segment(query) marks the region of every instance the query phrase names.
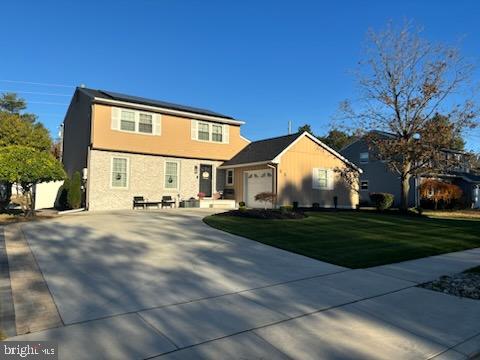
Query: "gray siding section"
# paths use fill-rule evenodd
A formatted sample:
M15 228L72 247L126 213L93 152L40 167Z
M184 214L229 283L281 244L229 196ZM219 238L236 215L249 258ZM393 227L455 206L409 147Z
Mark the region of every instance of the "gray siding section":
M91 142L91 101L88 96L77 90L73 97L64 121L63 138L63 154L62 159L64 167L68 175L72 176L73 172L80 171L87 166L88 148Z
M369 186L367 190L360 190L360 202L369 202L369 193L376 192L385 192L393 194L395 198L394 202L394 206L397 207L400 205L401 193L401 184L399 174L396 173L390 170L384 162L376 160L373 154L369 149L365 140L360 140L339 151L342 155L362 169L364 171L360 176L360 181L368 181ZM415 183L415 179L412 178L410 182L409 205L411 207L415 206L416 188ZM369 151L369 163L360 163L360 153Z

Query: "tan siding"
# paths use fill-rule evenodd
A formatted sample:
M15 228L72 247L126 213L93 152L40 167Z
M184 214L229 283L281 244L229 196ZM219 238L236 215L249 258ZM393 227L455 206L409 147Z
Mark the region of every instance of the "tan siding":
M264 165L259 165L255 166L250 166L234 168L234 186L229 186L225 185L225 188L231 188L233 187L235 196L235 200L237 203L241 201L244 201L243 195L244 185L244 172L247 171L265 169L269 169L269 167Z
M94 114L93 145L95 148L151 154L165 155L181 157L213 159L218 160L227 160L231 158L249 143L240 136L240 126L229 125L229 144L220 144L191 140L191 120L187 118L178 117L170 115L162 114L162 132L160 136L134 134L112 130L111 127L111 106L96 104L94 107Z
M312 174L313 168L322 168L333 169L337 167L346 167L345 163L335 156L307 137L303 137L282 156L279 166L278 183L279 205L288 205L295 201L302 205L309 206L316 201L320 206L331 207L334 205L333 198L337 195L339 207L354 207L358 202L358 194L349 188L341 178L338 173L334 173L334 190L321 190L312 188Z

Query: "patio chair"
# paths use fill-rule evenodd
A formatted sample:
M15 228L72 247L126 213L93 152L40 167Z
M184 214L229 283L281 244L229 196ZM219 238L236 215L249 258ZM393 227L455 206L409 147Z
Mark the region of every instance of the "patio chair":
M136 207L140 207L144 209L145 209L146 205L146 202L143 196L134 196L133 199L133 209L138 208Z
M162 196L161 205L162 209L163 208L166 206L170 207L171 208L175 206L176 206L176 201L171 197L173 196Z

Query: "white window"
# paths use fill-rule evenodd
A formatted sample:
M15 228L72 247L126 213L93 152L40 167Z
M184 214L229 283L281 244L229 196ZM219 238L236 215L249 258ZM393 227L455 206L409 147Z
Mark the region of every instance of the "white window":
M234 183L234 170L232 169L228 169L226 172L226 185L233 185Z
M155 135L161 135L161 116L162 115L148 112L112 107L111 120L111 127L113 130L117 130L142 134Z
M128 188L128 158L112 158L111 175L111 186L115 188Z
M121 110L121 114L120 129L126 131L130 131L134 132L135 130L135 112L133 111Z
M175 161L166 161L165 164L165 186L164 184L165 189L178 189L179 175L179 163Z
M208 123L203 122L199 122L198 125L198 139L200 140L209 141L210 139L210 127Z
M153 133L153 118L152 114L139 113L139 126L138 131L142 133L146 133L151 134Z
M368 191L369 187L369 183L368 180L362 180L360 184L360 189L363 191Z
M222 125L212 124L212 141L217 142L222 142L223 140L223 127Z
M226 144L229 143L229 126L225 124L222 124L204 121L192 120L191 123L191 139L200 141L209 142L222 143Z
M367 152L363 152L361 153L360 154L360 163L364 164L369 162L369 153Z
M330 190L334 189L333 188L332 170L328 169L319 168L315 168L313 169L312 180L312 185L313 189Z

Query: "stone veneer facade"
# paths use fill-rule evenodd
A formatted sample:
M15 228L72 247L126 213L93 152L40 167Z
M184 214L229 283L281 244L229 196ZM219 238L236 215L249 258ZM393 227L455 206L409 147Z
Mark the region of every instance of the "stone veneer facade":
M99 210L132 209L133 196L143 196L147 199L154 201L160 201L163 195L171 195L175 200L187 199L192 197L196 198L199 191L199 172L200 164L212 165L213 178L212 189L213 193L223 190L225 181L224 170L217 169L223 161L216 161L136 154L95 150L90 150L87 186L87 202L89 210ZM124 189L111 187L111 165L113 157L129 158L128 187ZM167 160L178 161L180 165L179 180L179 190L164 189L164 165ZM195 166L199 167L196 175Z

